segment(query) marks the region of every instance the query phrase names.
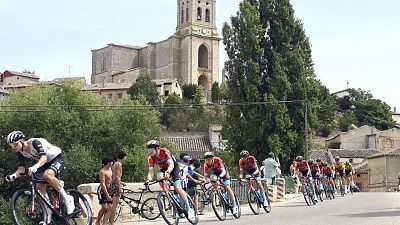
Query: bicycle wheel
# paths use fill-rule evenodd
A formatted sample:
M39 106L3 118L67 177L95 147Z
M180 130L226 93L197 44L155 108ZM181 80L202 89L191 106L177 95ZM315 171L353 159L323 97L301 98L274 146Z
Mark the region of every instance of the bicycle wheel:
M157 199L155 198L148 198L143 202L141 206L140 211L141 216L149 220L153 220L157 219L160 215L160 211L158 207Z
M185 213L185 216L190 223L194 225L196 225L197 224L199 220L198 217L198 213L195 209L195 206L193 201L189 195L187 195L187 199L189 203L190 207L194 212L194 218L190 219L188 214L188 210L185 206L184 204Z
M303 183L302 188L302 190L303 196L307 205L310 206L311 202L310 200L309 202L308 190L307 192L307 188Z
M317 186L315 189L315 193L317 196L316 197L322 202L323 201L322 194L322 190L320 190Z
M340 183L340 188L341 196L343 197L345 194L345 190L343 184L343 183L340 179L339 185Z
M335 188L334 190L335 186L334 185L330 183L329 186L330 186L330 190L332 198L335 199Z
M231 208L231 212L233 216L237 219L239 219L241 215L241 209L240 204L235 194L234 195L234 199L235 197L234 201L235 201L238 208L238 211L235 215L233 212L233 208Z
M349 187L351 195L353 195L353 186L350 181Z
M157 197L157 202L160 212L160 213L164 220L168 225L178 225L179 223L179 219L180 215L178 215L177 207L170 198L170 197L165 194L164 192L160 192Z
M198 196L199 200L198 210L201 214L203 212L204 208L208 201L204 193L203 192L199 192Z
M256 215L258 215L260 210L258 197L257 196L256 192L253 190L248 190L247 194L247 198L251 211Z
M263 201L267 201L267 205L264 204L265 203L260 203L264 205L263 206L264 210L268 213L272 212L271 211L271 204L267 194L266 192L266 199Z
M64 218L66 218L67 222L70 224L74 224L91 225L92 223L93 212L90 205L89 201L80 193L76 190L75 189L71 189L66 191L68 195L73 196L74 198L74 202L75 208L74 212L70 215L67 215L67 211L62 199L61 198L60 204L61 202L60 206L61 212Z
M15 225L33 225L41 223L39 222L47 221L47 216L45 208L45 204L40 200L36 197L34 205L32 205L32 195L31 191L27 189L23 189L18 191L14 193L10 202L11 206L11 216L13 221Z
M211 195L212 207L215 214L220 221L224 221L226 218L226 207L223 198L221 194L215 191L211 193Z

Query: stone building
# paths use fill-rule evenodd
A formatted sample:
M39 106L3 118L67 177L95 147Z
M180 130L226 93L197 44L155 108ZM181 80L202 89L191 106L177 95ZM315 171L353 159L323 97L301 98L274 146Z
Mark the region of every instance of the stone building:
M211 87L214 82L219 82L219 42L220 40L216 25L216 0L177 0L177 23L176 32L171 36L165 40L158 42L148 42L146 46L123 45L111 44L99 49L92 50L92 66L91 83L113 83L124 82L131 83L135 81L140 74L149 74L152 79L157 80L166 79L177 80L180 86L187 84L191 84L202 85L205 91L206 97L210 98Z
M400 172L400 148L398 148L390 151L378 154L368 157L369 177L369 191L375 192L379 192L381 191L385 192L391 190L398 189L399 182L398 180L398 176Z

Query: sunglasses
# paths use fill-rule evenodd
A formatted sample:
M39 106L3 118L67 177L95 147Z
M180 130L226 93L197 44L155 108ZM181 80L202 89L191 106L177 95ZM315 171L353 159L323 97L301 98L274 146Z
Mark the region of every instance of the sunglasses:
M15 142L13 143L9 143L10 146L14 149L18 146L19 142Z
M147 148L147 151L149 154L154 152L157 150L154 148Z

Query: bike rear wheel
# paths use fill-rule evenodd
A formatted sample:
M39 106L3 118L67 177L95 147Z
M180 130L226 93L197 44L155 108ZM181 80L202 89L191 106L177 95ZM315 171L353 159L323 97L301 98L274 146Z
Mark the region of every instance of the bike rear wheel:
M14 193L10 202L11 206L11 217L15 225L36 225L43 221L47 221L47 216L45 203L44 203L36 197L34 205L32 205L32 195L31 191L27 189L23 189L18 191Z
M160 192L157 197L157 202L160 212L160 213L164 220L168 225L178 225L179 223L179 219L180 215L178 215L178 212L177 207L173 202L170 197L163 192Z
M142 204L140 209L140 213L142 217L147 219L149 220L153 220L157 219L160 215L160 210L158 206L157 199L155 198L147 198Z
M267 198L263 200L266 201L267 201L267 205L265 205L264 203L260 203L263 204L263 207L266 212L269 213L271 212L271 204L269 199L267 195L266 196L265 198Z
M91 225L92 223L93 217L93 213L89 202L81 193L74 189L71 189L66 191L68 195L73 196L74 198L74 202L75 208L74 212L70 215L67 215L67 211L62 199L60 201L60 205L61 213L66 220L69 224L74 224Z
M194 225L196 225L197 224L199 220L198 217L198 213L195 209L195 206L193 201L189 195L187 195L187 199L189 203L190 207L194 212L194 218L189 218L188 211L188 210L184 205L185 209L184 207L185 211L186 209L185 216L190 223Z
M311 201L309 199L307 188L303 183L302 188L302 190L303 196L307 205L309 206L311 205Z
M240 204L235 194L234 195L234 201L235 201L238 208L238 212L237 213L233 213L233 208L231 208L231 212L233 216L237 219L239 219L241 215L241 209Z
M222 194L219 193L215 191L211 193L212 207L215 214L220 221L224 221L226 218L226 207L223 199Z
M258 215L260 210L258 197L257 196L256 192L253 190L249 190L247 193L247 198L251 211L256 215Z
M198 197L199 198L198 203L199 201L198 210L201 214L202 213L206 204L207 204L209 200L206 198L205 193L201 192L199 192Z

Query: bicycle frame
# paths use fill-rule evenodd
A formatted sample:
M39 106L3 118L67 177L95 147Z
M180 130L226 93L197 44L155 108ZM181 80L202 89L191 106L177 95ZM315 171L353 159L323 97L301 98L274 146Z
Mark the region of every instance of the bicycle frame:
M123 188L123 192L120 198L123 201L131 208L133 213L138 214L140 215L140 211L139 209L140 205L142 202L142 198L144 194L148 192L153 193L148 187L144 189L140 189L141 191L139 192L128 189ZM128 194L140 194L139 199L135 199L124 195L125 193ZM157 183L157 181L155 181L150 183L147 185L151 185ZM135 206L134 206L129 203L133 202L137 205Z

